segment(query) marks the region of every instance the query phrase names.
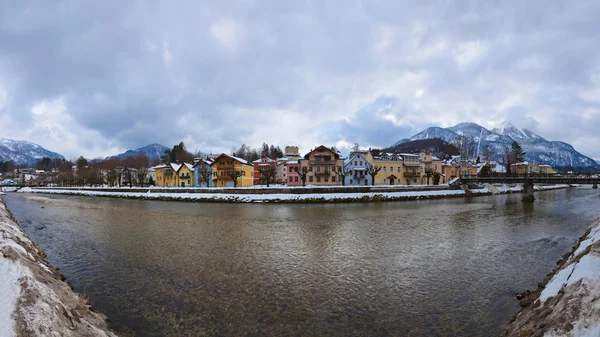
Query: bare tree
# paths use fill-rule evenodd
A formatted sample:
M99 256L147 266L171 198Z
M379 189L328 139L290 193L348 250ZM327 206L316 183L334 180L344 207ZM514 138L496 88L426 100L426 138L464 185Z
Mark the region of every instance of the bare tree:
M304 166L299 169L297 165L295 168L295 170L298 174L302 182L302 186L305 186L306 184L306 179L309 172L309 167L305 166Z
M372 184L374 187L375 183L375 176L381 171L382 167L378 165L373 165L375 166L370 166L366 169L366 173L372 177Z
M269 187L271 182L274 182L275 177L276 173L276 169L273 165L269 164L268 165L260 166L258 170L260 172L261 176L261 181L263 181L266 183L267 187Z
M347 175L349 175L350 170L344 167L340 166L336 166L333 168L333 172L339 177L342 177L342 185L345 186L345 179ZM357 143L356 145L358 145Z
M206 167L199 167L198 170L198 177L197 177L199 185L201 184L199 183L205 182L207 187L209 186L209 182L211 178L211 174L212 174L211 170Z
M433 169L429 168L426 168L424 172L426 177L426 184L429 185L429 180L431 177L435 177L435 173L436 173Z
M245 174L246 173L242 170L237 170L231 169L226 171L226 174L233 180L234 184L234 188L237 187L238 182L238 178L244 176Z
M147 179L148 175L148 169L144 167L141 167L137 169L136 176L137 183L142 187L143 187Z

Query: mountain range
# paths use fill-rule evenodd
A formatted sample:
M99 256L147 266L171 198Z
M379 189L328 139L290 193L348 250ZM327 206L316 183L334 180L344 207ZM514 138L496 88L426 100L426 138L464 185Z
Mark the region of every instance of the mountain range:
M120 159L124 159L132 156L136 156L140 154L144 154L151 160L155 158L160 158L160 156L164 154L165 151L169 149L168 147L158 144L152 144L139 148L135 150L128 150L125 152L112 157L116 157ZM111 157L107 157L107 159Z
M518 142L526 153L525 160L542 164L546 164L556 167L595 167L599 164L592 159L580 153L567 143L559 141L549 141L529 130L516 127L510 122L506 122L500 127L489 130L477 124L465 122L449 128L431 127L414 135L408 139L403 139L397 142L393 146L416 140L438 138L451 143L461 136L473 139L480 150L487 145L492 151L492 159L502 162L505 149L510 146L514 141Z
M24 165L33 166L40 159L47 157L54 159L65 159L62 155L48 150L36 144L25 141L20 141L8 139L0 138L0 161L7 161L12 160L17 165Z

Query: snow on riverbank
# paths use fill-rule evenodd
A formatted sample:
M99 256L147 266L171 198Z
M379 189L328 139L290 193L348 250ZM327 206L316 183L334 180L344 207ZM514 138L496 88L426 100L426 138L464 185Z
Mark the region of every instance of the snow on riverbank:
M531 305L518 314L512 322L507 327L506 336L549 336L600 337L600 219L592 225L588 234L584 235L579 243L575 246L574 251L562 264Z
M91 311L90 306L85 298L73 292L67 284L61 280L61 275L50 267L44 257L43 253L24 233L10 215L2 200L0 202L0 336L116 336L108 330L104 319L101 315Z
M383 192L349 193L320 193L298 194L279 194L275 193L253 194L202 193L171 193L153 192L151 188L144 192L137 192L82 190L54 189L50 188L36 189L26 187L18 191L24 193L35 193L58 194L123 198L157 200L168 200L214 202L270 203L285 202L321 202L384 201L430 199L491 194L487 188L471 190L467 192L460 190L439 190ZM517 193L523 191L520 186L513 187L503 186L498 188L500 193ZM569 187L567 185L556 185L552 186L536 186L536 190L545 190Z
M45 189L41 190L25 188L18 192L61 194L126 198L166 200L212 201L261 203L278 202L307 202L360 201L391 200L409 199L436 198L459 196L464 196L466 191L458 190L426 191L396 192L345 193L325 193L303 194L299 195L291 194L247 194L193 193L156 193L116 192L94 191L77 191ZM483 189L470 191L472 195L485 194L489 194L488 190Z

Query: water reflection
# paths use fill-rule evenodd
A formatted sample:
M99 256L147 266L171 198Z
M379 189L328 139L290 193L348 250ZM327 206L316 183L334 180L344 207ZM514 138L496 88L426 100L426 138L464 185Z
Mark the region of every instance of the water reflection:
M519 308L513 294L536 285L597 215L598 194L589 188L538 193L534 204L521 203L519 194L446 200L387 203L322 205L260 205L204 204L25 195L10 195L5 198L11 210L24 228L79 290L89 293L96 308L110 317L116 330L147 336L250 335L345 336L390 335L435 336L488 336L498 334L504 321ZM47 226L42 231L34 228L41 223Z

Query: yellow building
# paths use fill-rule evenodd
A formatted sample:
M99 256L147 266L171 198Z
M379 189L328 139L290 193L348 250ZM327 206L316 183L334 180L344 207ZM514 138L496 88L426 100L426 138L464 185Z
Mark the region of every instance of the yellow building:
M175 187L177 182L176 176L178 168L179 170L179 165L175 164L170 164L166 165L160 165L155 167L156 177L156 181L155 183L157 187Z
M154 168L156 173L156 179L155 183L157 187L186 187L193 186L194 172L193 168L190 164L186 163L182 164L171 163L167 165L159 165Z
M425 168L425 164L421 162L418 154L401 153L403 154L399 154L403 159L402 183L408 185L415 185L420 184L422 185L426 183L426 177L424 173Z
M190 187L194 186L194 169L192 165L187 163L185 163L181 165L180 166L176 173L177 186L180 187Z
M253 186L253 166L249 165L247 161L241 158L230 156L226 154L221 154L215 158L211 165L213 174L213 187L240 187ZM239 172L240 176L238 176L235 184L232 176L234 172Z
M378 150L374 149L367 152L365 156L367 162L373 166L378 166L382 168L375 176L374 185L398 185L403 183L403 157L397 154L387 153L383 153Z

